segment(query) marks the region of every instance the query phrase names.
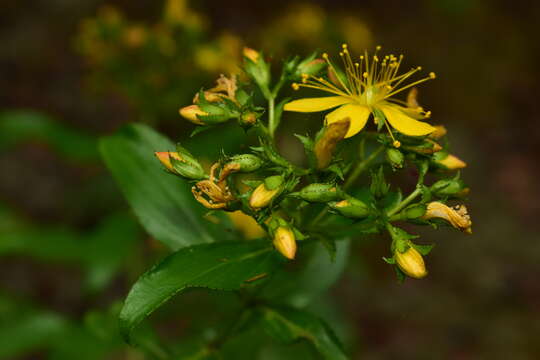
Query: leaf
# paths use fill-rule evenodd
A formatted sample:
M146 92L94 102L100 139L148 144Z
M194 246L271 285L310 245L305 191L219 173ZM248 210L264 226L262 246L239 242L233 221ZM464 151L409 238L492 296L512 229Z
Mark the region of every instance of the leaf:
M13 146L24 141L41 141L46 143L60 153L69 158L79 161L93 161L98 159L98 153L95 140L92 136L71 129L43 114L29 110L12 110L8 111L0 112L0 150Z
M132 288L126 299L120 315L120 329L125 339L129 341L131 331L136 326L146 317L176 294L189 287L200 287L219 290L235 290L267 276L280 263L279 258L271 246L266 240L261 242L230 242L198 245L182 249L169 256L143 275L139 279Z
M200 243L211 243L218 237L222 238L227 235L220 227L207 221L203 217L207 210L196 201L191 194L190 185L185 181L165 172L159 162L154 156L154 151L174 151L175 147L173 143L147 126L139 124L133 124L126 127L117 134L101 139L100 148L103 158L128 201L144 227L154 237L174 250L187 246Z
M324 359L333 360L343 360L348 358L345 354L339 341L333 332L324 321L309 313L291 308L279 307L264 307L262 310L262 319L265 330L273 337L285 343L289 344L301 340L305 340L312 344Z

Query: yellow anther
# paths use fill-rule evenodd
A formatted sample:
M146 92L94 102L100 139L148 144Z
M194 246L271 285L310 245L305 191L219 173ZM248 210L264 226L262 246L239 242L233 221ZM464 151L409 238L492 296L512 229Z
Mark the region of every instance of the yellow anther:
M328 54L327 53L323 53L322 55L323 59L326 59L324 60L328 59Z
M364 57L362 54L359 58L361 59L359 60L363 60L364 58Z
M353 64L356 66L354 67L358 67L357 68L361 65L358 63Z
M367 78L368 76L368 72L364 72L363 75L364 78Z
M347 49L348 45L345 43L341 45L343 46L342 47L344 50Z
M300 84L294 83L293 82L292 87L294 90L299 90L300 86L298 85Z
M430 112L432 111L428 111L425 113L425 117L428 118L430 118L432 113Z
M429 76L431 79L435 79L436 78L436 74L433 72L431 72L430 71Z
M341 52L338 54L342 57L345 55L343 54L345 53Z
M377 46L376 47L377 52L378 51L381 50L382 47L379 45Z
M419 66L415 69L419 71L423 69L421 68L423 67Z
M376 56L373 57L374 61L378 62L379 60L378 56L374 55Z
M401 144L398 140L394 140L393 142L393 146L396 148L398 148L402 145Z

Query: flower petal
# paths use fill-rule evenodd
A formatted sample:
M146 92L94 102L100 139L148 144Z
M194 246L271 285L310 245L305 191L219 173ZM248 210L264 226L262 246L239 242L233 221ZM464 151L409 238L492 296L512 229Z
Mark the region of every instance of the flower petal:
M346 118L350 118L350 124L349 129L345 137L346 138L350 137L356 134L363 129L366 124L371 111L367 106L351 104L347 104L333 111L326 116L326 120L327 124L331 124L331 123L344 120Z
M390 125L402 134L410 136L423 136L432 133L435 129L434 127L427 123L416 120L407 115L400 110L400 106L394 105L382 105L378 107L383 111L383 112Z
M307 112L317 112L327 110L351 102L351 99L345 97L339 96L332 96L328 97L306 98L292 101L284 105L284 111Z

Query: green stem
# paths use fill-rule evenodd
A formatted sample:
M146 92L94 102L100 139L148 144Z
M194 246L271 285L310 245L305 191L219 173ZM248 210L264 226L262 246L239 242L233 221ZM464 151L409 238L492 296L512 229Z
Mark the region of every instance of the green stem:
M344 190L350 187L357 179L361 174L380 153L384 150L384 146L381 146L367 157L366 159L358 163L356 167L353 171L349 178L347 180L344 186Z
M269 122L268 124L270 136L273 140L274 137L275 127L275 117L274 119L275 112L275 108L274 110L275 104L275 99L272 95L268 100L268 109L269 113L268 114Z
M413 192L402 201L398 204L392 209L388 211L386 215L389 217L391 217L400 211L415 199L417 196L421 194L421 190L420 188L416 188Z

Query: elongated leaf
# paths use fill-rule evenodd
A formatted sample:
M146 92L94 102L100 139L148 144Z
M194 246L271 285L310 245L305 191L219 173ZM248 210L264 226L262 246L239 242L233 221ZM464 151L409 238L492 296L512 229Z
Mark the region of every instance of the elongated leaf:
M100 143L100 149L107 165L142 224L150 234L174 250L194 244L213 242L218 235L221 240L228 234L217 226L204 219L203 215L208 211L195 201L191 193L191 186L185 181L165 172L159 162L154 155L155 151L175 150L172 142L145 125L135 124L126 127L115 135L103 138Z
M132 329L151 313L162 305L174 295L189 287L200 287L221 290L234 290L266 276L279 264L279 258L268 242L230 242L198 245L182 249L166 258L142 276L133 287L127 297L120 315L120 328L123 335L128 340Z
M54 120L48 116L31 110L13 110L0 112L0 149L15 145L17 143L25 141L38 141L46 143L60 153L69 158L81 161L98 160L98 154L95 138L87 134L73 130Z
M283 342L289 344L301 340L305 340L312 344L324 359L333 360L344 360L348 358L343 351L342 347L332 330L328 327L324 321L309 313L291 308L262 307L263 326L270 335Z

